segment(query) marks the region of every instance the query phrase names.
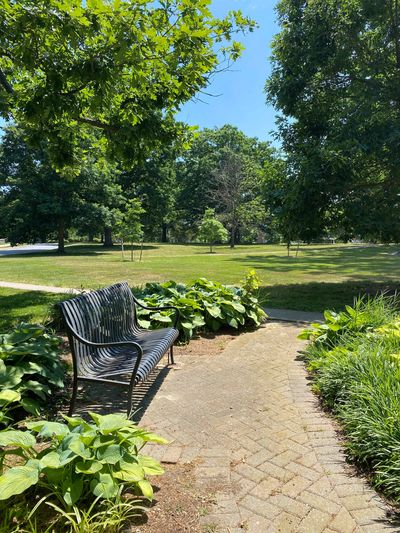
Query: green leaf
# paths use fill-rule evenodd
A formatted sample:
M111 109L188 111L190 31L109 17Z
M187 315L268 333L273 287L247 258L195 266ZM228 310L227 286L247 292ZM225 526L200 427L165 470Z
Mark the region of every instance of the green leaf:
M21 400L21 394L14 390L6 389L1 391L0 392L0 403L6 403L6 404L15 402Z
M236 329L238 329L239 323L238 325L238 321L234 318L229 318L227 322L228 322L228 325Z
M34 436L30 433L25 431L11 430L5 430L0 432L0 447L11 446L17 446L25 449L30 448L36 444L36 440Z
M20 402L25 411L35 416L39 416L40 412L40 404L35 400L28 398L22 398Z
M85 446L80 437L79 437L75 439L74 439L69 443L68 448L73 452L80 457L84 459L91 459L92 457L92 453L90 449Z
M137 482L137 485L144 497L151 501L153 498L153 489L150 483L146 480L142 480Z
M102 434L107 434L118 430L125 427L129 427L133 425L133 423L123 415L114 414L104 415L98 415L90 411L89 414L95 422L99 429Z
M101 497L107 499L115 498L118 493L118 485L111 475L106 473L99 473L101 474L96 474L96 478L91 481L90 486L92 493L97 497Z
M94 474L98 472L103 469L103 464L99 462L94 460L89 460L91 461L84 461L76 463L75 467L75 471L78 473L90 474Z
M114 477L123 481L130 482L136 482L144 479L145 475L144 469L137 463L132 462L120 461L120 469L113 472Z
M72 474L63 480L62 487L63 498L67 505L71 507L77 502L82 494L83 490L83 479L81 476L77 476Z
M70 431L66 424L56 422L42 421L34 421L32 422L26 422L25 425L28 429L38 432L40 436L46 438L50 438L54 436L61 438L69 434Z
M46 468L57 469L61 467L62 465L61 463L59 454L55 451L51 451L47 453L40 459L40 468L42 469Z
M114 444L114 445L103 447L105 448L99 448L96 453L98 461L99 461L105 464L110 464L114 465L115 464L122 459L121 449L119 445Z
M37 483L39 478L39 470L31 466L18 466L20 467L9 468L0 478L0 500L5 500L15 495L19 495L29 488Z
M161 467L160 463L151 457L150 456L138 455L137 457L138 463L143 469L145 473L145 474L152 475L160 475L164 473L164 469Z

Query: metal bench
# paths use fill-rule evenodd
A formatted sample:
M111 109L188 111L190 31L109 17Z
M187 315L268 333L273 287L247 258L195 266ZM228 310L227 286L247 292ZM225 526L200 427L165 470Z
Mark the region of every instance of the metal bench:
M65 321L73 360L73 389L69 411L70 417L74 411L77 394L78 381L100 382L128 387L128 400L127 415L130 416L132 408L132 395L134 386L145 379L165 354L169 351L169 362L173 365L173 345L179 334L176 326L180 311L175 307L145 307L134 296L127 282L121 282L109 287L87 293L60 303L61 312ZM137 305L146 309L158 310L173 309L176 313L173 327L151 330L143 330L138 326L136 309Z

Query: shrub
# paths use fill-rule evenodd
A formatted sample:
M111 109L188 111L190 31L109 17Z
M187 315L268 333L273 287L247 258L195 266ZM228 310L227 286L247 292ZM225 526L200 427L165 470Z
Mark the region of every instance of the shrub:
M6 425L11 421L27 413L37 415L45 404L54 390L63 386L63 367L60 360L60 347L61 339L42 326L22 323L11 332L0 336L0 424Z
M396 309L396 300L381 296L374 299L359 301L354 308L361 319L356 323L351 319L348 327L344 327L331 338L320 341L318 335L305 352L305 358L314 380L314 388L321 398L324 404L332 410L341 422L346 436L346 445L349 455L361 466L369 471L372 483L390 497L400 503L400 318ZM353 316L351 311L346 310L348 316Z
M158 475L164 473L158 462L149 457L139 453L146 442L167 443L164 439L137 426L130 420L121 415L100 415L89 413L94 423L89 423L78 417L64 417L67 423L51 422L43 420L24 423L28 431L6 429L0 432L0 489L0 500L7 500L28 490L36 487L41 495L53 495L67 510L78 504L92 503L96 498L116 501L123 490L128 488L151 500L153 495L152 487L147 479L147 475ZM5 469L5 461L9 455L17 455L24 460L20 465Z
M255 272L251 270L240 288L225 285L202 278L197 279L191 285L187 285L170 281L162 284L154 283L148 283L142 291L135 291L138 298L147 306L176 306L180 312L178 327L182 340L189 340L195 331L204 330L218 331L221 327L226 326L238 329L249 327L258 327L266 316L259 303L257 295L258 285L258 280ZM156 312L140 309L138 315L140 325L145 328L154 327L164 327L172 325L174 316L173 311Z

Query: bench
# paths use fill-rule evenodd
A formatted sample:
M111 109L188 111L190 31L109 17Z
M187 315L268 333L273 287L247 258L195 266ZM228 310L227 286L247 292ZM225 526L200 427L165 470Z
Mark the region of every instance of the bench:
M174 364L173 345L179 334L176 326L180 311L175 307L146 307L135 298L127 282L120 282L109 287L87 293L59 303L66 326L73 359L73 389L69 411L69 417L74 411L79 381L100 382L120 386L128 387L128 399L127 416L131 416L133 387L140 382L144 381L166 353L169 352L169 363ZM151 330L141 329L138 324L136 306L157 311L172 309L176 312L173 327Z

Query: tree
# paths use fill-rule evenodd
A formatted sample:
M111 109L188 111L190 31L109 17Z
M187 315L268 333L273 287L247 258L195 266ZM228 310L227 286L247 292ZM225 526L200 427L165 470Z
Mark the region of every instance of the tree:
M228 236L228 232L220 221L215 217L215 213L214 209L206 209L199 230L198 236L201 241L209 244L210 248L210 253L213 253L213 246L215 243L222 242L226 240Z
M229 125L219 128L203 130L194 141L190 149L184 153L177 163L177 177L178 191L177 206L181 209L180 220L188 229L196 227L199 219L207 207L213 208L222 216L229 227L233 243L237 240L239 230L257 228L265 213L262 198L262 185L265 174L274 163L276 154L269 144L247 136L237 128ZM233 183L235 181L235 191L231 191Z
M12 243L44 241L50 238L58 240L58 253L65 253L64 243L67 230L73 226L82 231L90 233L100 232L106 223L110 222L112 210L124 203L120 187L115 182L117 174L116 167L103 160L89 160L78 181L67 179L61 174L54 171L48 161L46 147L33 149L24 142L23 131L14 127L6 130L2 139L0 157L0 213L7 236Z
M400 0L383 0L379 2L368 0L317 0L310 2L303 0L281 0L277 7L281 30L274 40L273 49L274 68L267 85L268 98L283 115L279 123L280 133L288 159L290 186L286 203L288 214L293 223L300 222L300 236L310 239L332 230L347 236L359 235L382 240L399 239L398 197L400 190Z
M211 0L172 0L154 1L104 0L3 0L0 5L0 115L6 120L12 119L30 133L30 143L47 142L49 160L53 168L73 176L79 173L87 156L87 151L81 142L93 128L103 133L96 143L97 148L106 149L113 159L123 161L129 166L163 146L187 138L187 128L173 119L181 106L205 88L216 71L227 67L240 56L242 45L231 38L235 33L254 29L255 22L233 10L223 19L214 18L209 8Z
M124 242L126 241L130 243L131 247L131 261L134 261L133 251L134 243L140 241L143 235L143 226L141 222L141 216L145 211L142 207L139 199L135 198L128 201L127 205L117 226L117 233L121 240L122 257L124 258Z

